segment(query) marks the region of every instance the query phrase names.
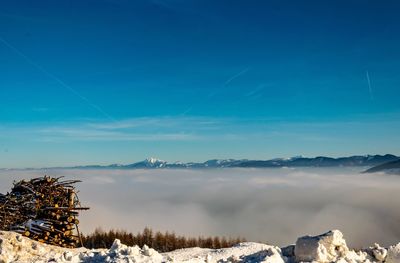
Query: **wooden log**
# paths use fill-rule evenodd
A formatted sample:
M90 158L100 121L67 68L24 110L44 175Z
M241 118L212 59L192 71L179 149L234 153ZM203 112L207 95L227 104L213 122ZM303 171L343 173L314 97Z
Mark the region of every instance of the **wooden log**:
M11 229L33 239L43 242L51 244L75 247L79 239L78 222L77 217L80 211L89 209L85 207L81 207L73 184L81 181L77 180L70 180L60 181L61 177L55 178L44 176L44 177L14 182L14 186L11 192L5 195L0 194L0 229L6 230ZM73 236L76 231L78 233L78 237ZM33 222L28 221L33 219Z

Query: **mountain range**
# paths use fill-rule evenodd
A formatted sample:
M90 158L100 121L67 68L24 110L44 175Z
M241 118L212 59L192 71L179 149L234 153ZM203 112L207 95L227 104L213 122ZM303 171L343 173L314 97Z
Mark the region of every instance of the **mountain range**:
M64 168L89 169L110 169L114 168L123 169L152 169L175 168L268 168L291 167L372 167L386 163L400 160L400 157L389 154L384 155L373 155L355 156L334 158L330 157L321 156L309 158L307 157L278 158L269 160L252 160L244 159L240 160L232 159L214 159L203 162L190 162L186 163L182 162L175 162L171 163L155 158L149 158L142 161L129 164L93 165L68 167L61 167Z
M396 161L392 161L381 164L373 167L365 171L364 173L370 173L383 172L393 174L400 174L400 160L394 160Z

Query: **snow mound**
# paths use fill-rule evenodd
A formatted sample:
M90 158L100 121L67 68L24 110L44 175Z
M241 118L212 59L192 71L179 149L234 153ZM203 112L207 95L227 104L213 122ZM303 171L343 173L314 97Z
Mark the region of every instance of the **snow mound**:
M396 244L398 245L392 246L388 249L386 261L384 262L389 263L400 263L400 243Z
M259 262L276 263L312 262L365 263L379 262L392 263L400 263L400 243L387 249L375 244L371 247L361 251L349 250L341 232L334 230L318 236L306 236L298 239L295 246L292 245L281 249L275 246L250 242L241 243L233 247L221 249L212 249L194 248L182 249L166 253L160 253L148 247L126 246L116 239L110 249L95 249L91 250L84 248L70 249L53 246L34 241L14 232L0 231L0 263L17 262L69 262L73 263L84 262L99 262L120 263L124 262L151 263L187 262L194 263L233 263L242 262L255 263Z
M17 262L102 262L118 263L127 262L163 262L163 256L154 250L145 246L141 249L137 246L130 247L123 244L118 240L115 240L110 249L99 249L89 250L84 248L74 249L69 249L45 244L34 241L16 233L10 232L0 232L0 263Z
M334 230L318 236L306 236L298 238L295 248L295 255L297 261L307 261L330 262L335 261L339 258L344 257L349 250L341 232L337 230Z
M183 249L161 254L145 245L142 249L137 246L126 246L116 239L110 249L95 249L91 250L83 248L75 249L70 249L53 246L34 241L14 232L4 232L0 231L0 263L17 262L70 262L74 263L81 262L96 262L123 263L127 262L150 263L175 262L241 262L257 262L280 263L286 263L280 252L280 248L263 244L247 242L239 244L233 247L224 249L209 249L195 248Z
M297 262L322 262L320 263L337 262L343 263L346 262L363 262L367 263L374 262L381 262L400 263L400 242L396 247L392 247L388 250L375 243L374 246L364 250L358 251L349 250L343 237L343 234L338 230L333 230L317 236L306 236L298 238L294 251L294 260Z
M166 259L169 262L191 262L195 263L210 262L232 262L230 263L239 262L256 262L279 263L285 263L285 259L282 255L279 247L272 246L264 244L249 242L244 242L230 248L218 249L191 248L187 249L180 249L169 253L165 253Z

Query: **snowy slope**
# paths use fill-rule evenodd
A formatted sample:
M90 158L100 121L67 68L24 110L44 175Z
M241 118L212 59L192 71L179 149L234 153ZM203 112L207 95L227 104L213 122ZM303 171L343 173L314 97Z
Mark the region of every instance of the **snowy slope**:
M89 250L84 248L74 249L68 249L48 245L37 242L12 232L0 231L0 262L113 262L117 263L126 262L150 263L173 262L248 262L289 263L298 261L307 262L338 262L342 263L349 262L355 263L362 262L373 262L400 263L400 243L387 249L383 248L376 244L371 248L356 252L348 249L340 231L335 230L316 237L307 236L298 239L295 246L290 246L285 248L250 242L242 243L230 248L220 249L189 248L166 253L160 253L146 246L140 248L136 246L130 247L122 244L117 239L110 249L103 249Z

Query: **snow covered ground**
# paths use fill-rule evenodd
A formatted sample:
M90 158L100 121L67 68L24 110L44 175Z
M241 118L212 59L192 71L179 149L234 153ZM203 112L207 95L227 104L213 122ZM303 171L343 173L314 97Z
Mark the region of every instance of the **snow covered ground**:
M170 262L254 262L280 263L303 262L338 262L342 263L349 262L355 263L362 262L373 262L400 263L400 243L387 249L376 244L369 248L357 252L349 249L340 231L334 230L318 236L307 236L299 238L295 245L282 248L264 244L248 242L239 244L231 248L219 249L209 249L195 248L183 249L165 253L160 253L146 246L140 248L136 246L130 247L123 244L116 240L110 249L103 249L89 250L84 248L74 249L68 249L42 244L12 232L0 232L0 262L114 262L118 263L123 262L153 263Z

